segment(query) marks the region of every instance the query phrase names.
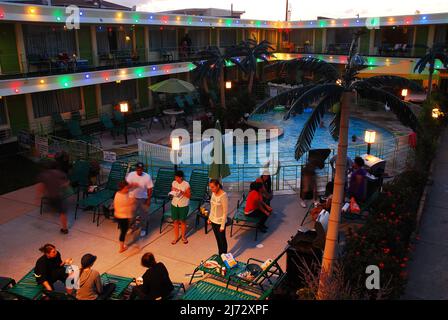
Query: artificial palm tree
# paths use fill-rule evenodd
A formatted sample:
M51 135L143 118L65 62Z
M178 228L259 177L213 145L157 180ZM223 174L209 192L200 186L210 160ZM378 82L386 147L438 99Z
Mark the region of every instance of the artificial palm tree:
M356 75L363 66L363 60L356 52L356 44L361 33L356 31L351 45L348 60L342 79L336 83L327 81L309 86L293 104L285 117L286 119L296 112L300 113L304 105L316 105L314 110L304 126L295 146L295 159L300 159L310 148L316 129L325 113L336 103L340 102L340 110L334 116L329 129L334 139L339 139L337 155L333 197L322 264L321 279L318 295L320 299L325 298L325 284L327 277L331 277L333 264L336 257L336 253L340 214L344 199L345 174L347 153L348 137L349 107L353 102L355 93L359 94L361 97L386 103L404 125L416 130L418 126L418 120L405 102L385 90L384 87L401 88L408 88L412 90L417 90L421 89L418 85L404 78L393 76L378 76L363 80L357 80ZM327 73L332 68L330 64L303 59L300 63L302 69L319 71L326 64Z
M220 90L221 107L225 109L226 108L225 97L225 69L229 64L229 62L236 64L237 66L241 68L239 61L230 53L222 54L217 46L212 46L205 50L198 53L206 58L204 60L193 63L197 66L196 67L193 72L194 76L194 81L198 83L202 83L206 92L208 92L207 79L219 84Z
M264 40L259 43L254 39L250 39L243 41L236 47L232 48L230 52L233 56L238 57L236 56L244 57L241 62L242 71L249 75L248 93L251 94L253 86L254 78L256 77L257 67L257 61L260 60L267 62L269 62L267 58L273 56L274 49L268 41Z
M443 64L446 69L448 66L448 56L439 48L433 48L435 47L429 49L426 55L419 59L414 68L414 72L422 73L429 63L429 73L427 97L427 101L429 101L431 96L432 88L432 79L435 68L436 59L439 59Z

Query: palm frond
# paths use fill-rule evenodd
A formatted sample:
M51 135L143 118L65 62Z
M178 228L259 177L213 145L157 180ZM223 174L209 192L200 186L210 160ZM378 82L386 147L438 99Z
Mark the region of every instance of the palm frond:
M339 139L340 124L341 114L341 109L340 107L334 115L330 123L329 127L329 131L333 139L336 141Z
M417 118L408 105L403 101L394 95L384 90L379 88L369 87L358 87L356 90L361 97L375 101L378 101L388 105L399 121L404 125L410 128L415 131L419 128L419 123Z
M343 92L343 87L338 85L334 84L327 83L329 84L320 84L308 86L304 86L305 89L301 96L298 97L292 105L290 109L284 117L285 120L290 118L291 114L299 112L300 113L304 106L312 105L316 102L320 100L324 96L329 95L333 95L338 94Z
M382 75L378 76L375 76L355 82L352 86L362 85L362 86L366 85L377 88L389 87L395 89L399 89L406 88L412 91L423 91L422 87L414 81L402 77L390 75Z
M414 68L414 72L422 73L426 67L428 63L430 63L432 59L432 54L427 54L418 60Z
M340 101L343 90L343 87L337 86L340 90L329 91L325 91L326 94L320 100L310 117L305 124L297 141L295 147L295 157L298 161L303 155L305 153L309 151L314 137L315 132L321 121L326 111L337 102Z

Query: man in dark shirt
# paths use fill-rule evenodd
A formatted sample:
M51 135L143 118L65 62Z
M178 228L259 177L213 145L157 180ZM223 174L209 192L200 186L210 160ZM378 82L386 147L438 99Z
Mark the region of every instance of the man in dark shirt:
M46 290L51 291L53 290L53 285L57 280L62 281L65 285L65 281L68 275L66 272L64 265L69 264L71 259L67 259L67 260L63 262L60 254L56 249L54 245L50 244L46 244L41 248L39 250L44 253L37 261L34 270L34 274L36 278L37 283L43 286Z

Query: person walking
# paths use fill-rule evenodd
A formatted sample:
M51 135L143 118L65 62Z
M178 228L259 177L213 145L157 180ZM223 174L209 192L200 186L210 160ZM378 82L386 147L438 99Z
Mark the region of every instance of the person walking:
M136 164L136 170L132 172L127 175L126 180L129 184L131 188L130 193L130 197L134 197L136 202L135 205L136 215L139 216L144 227L141 232L141 236L144 237L148 230L148 213L150 205L151 197L153 189L153 182L150 175L144 172L144 164L140 162Z
M79 288L76 293L76 298L79 300L105 300L109 298L112 294L116 287L115 283L110 283L103 285L100 274L97 270L92 269L93 265L96 261L97 257L89 253L84 255L81 260L81 266L79 278Z
M179 239L179 224L181 227L181 232L182 242L185 244L189 243L185 235L186 231L186 220L189 210L189 201L191 197L191 191L190 186L188 182L184 180L184 172L179 170L175 172L175 179L172 183L171 194L173 197L171 203L171 210L173 222L174 230L174 239L172 242L173 245L177 243Z
M37 187L37 199L45 198L47 203L54 211L59 213L61 227L60 232L63 234L68 234L68 224L66 212L67 212L67 205L65 196L69 191L70 187L70 183L65 173L59 169L56 162L52 161L47 164L47 169L40 174L38 178L39 183Z
M120 242L119 253L124 251L128 248L125 244L125 238L130 225L135 218L134 210L136 201L135 198L131 197L129 193L129 185L127 181L123 181L119 183L119 189L115 195L113 204L114 208L114 214L115 218L119 225L120 230L119 241Z
M228 211L228 197L227 193L223 189L222 184L216 179L211 179L209 183L209 187L212 194L210 202L211 207L208 222L212 227L217 243L219 256L224 253L227 253L228 246L225 233Z

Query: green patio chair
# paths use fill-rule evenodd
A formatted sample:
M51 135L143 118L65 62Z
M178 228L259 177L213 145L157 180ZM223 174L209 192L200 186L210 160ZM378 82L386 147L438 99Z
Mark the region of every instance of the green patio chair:
M129 287L130 285L134 280L133 278L119 276L111 274L105 273L104 273L100 275L103 284L112 283L114 283L116 287L112 295L109 299L112 300L122 300L124 295Z
M79 121L75 120L69 120L67 124L68 124L68 128L71 138L78 140L83 141L90 144L96 144L100 146L101 148L101 141L97 138L91 135L84 135L81 129L81 127Z
M237 203L237 207L234 214L232 218L230 236L233 237L233 229L234 225L238 226L244 229L255 229L255 242L258 237L258 225L260 221L260 217L253 217L247 216L244 212L245 207L246 203L246 196L244 193Z
M127 122L126 124L128 128L130 128L134 130L135 137L137 132L141 135L142 135L142 129L146 129L150 134L149 128L145 125L139 122ZM113 113L114 119L118 122L120 126L124 126L125 120L124 116L123 115L120 111L116 110L114 110Z
M67 130L67 125L66 121L62 118L61 114L54 112L56 113L52 113L51 117L52 119L53 129L53 133L55 134L57 130L55 129L59 128L61 130Z
M95 217L97 222L97 226L99 225L100 215L100 206L106 202L114 197L116 191L118 191L118 186L119 182L124 180L126 176L128 169L128 164L121 162L113 162L106 184L98 191L92 194L81 200L77 201L75 211L75 220L77 217L77 212L78 208L93 208L93 222L95 222Z
M207 171L203 170L199 170L195 169L191 173L189 182L191 190L191 196L189 204L189 210L187 216L187 218L198 211L203 202L207 199L208 195L207 190L209 180ZM162 229L164 222L172 223L171 214L171 206L169 201L166 201L163 207L163 214L161 219L160 228L160 233L162 233ZM166 208L168 204L169 208Z
M105 114L103 114L100 116L100 120L104 128L109 131L112 137L114 138L119 135L124 133L124 128L121 126L116 126L112 121L109 115Z
M186 108L184 101L183 102L182 97L177 95L177 96L174 97L176 105L179 109L185 110Z
M79 111L72 111L71 114L71 120L72 120L76 121L81 122L82 118L82 117Z
M83 160L77 160L74 164L71 172L68 177L70 182L71 188L67 189L67 192L64 193L64 200L75 194L77 194L77 201L79 201L79 197L80 193L86 195L89 184L90 162ZM43 196L41 199L40 210L40 214L43 215L43 204L49 200L47 197Z
M204 109L198 102L194 102L193 97L193 95L186 95L184 98L188 105L189 109L191 109L193 113L201 112L205 110Z
M11 288L7 289L6 291L15 295L23 299L30 300L39 300L43 295L44 291L44 287L38 284L35 277L34 272L34 268L29 272L19 281Z

